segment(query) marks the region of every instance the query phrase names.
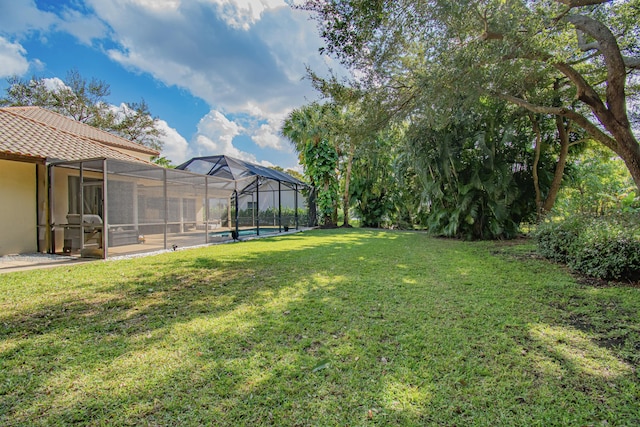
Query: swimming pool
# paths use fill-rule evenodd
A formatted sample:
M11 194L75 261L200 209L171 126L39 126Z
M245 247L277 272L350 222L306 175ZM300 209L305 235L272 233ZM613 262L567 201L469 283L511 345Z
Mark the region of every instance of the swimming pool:
M232 237L232 232L235 232L235 230L225 230L221 231L208 232L210 237L223 237L225 236ZM276 227L259 227L260 234L271 234L280 232L281 230L280 228ZM246 236L257 235L257 228L251 228L249 229L242 229L238 230L239 236ZM282 228L282 231L284 231L284 228Z

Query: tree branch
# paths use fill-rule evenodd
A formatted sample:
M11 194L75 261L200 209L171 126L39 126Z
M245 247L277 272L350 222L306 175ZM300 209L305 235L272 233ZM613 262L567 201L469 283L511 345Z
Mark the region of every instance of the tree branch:
M613 151L617 153L618 149L618 144L616 140L605 133L584 116L572 110L561 107L552 107L537 105L511 95L493 92L491 94L499 98L515 104L528 110L535 113L550 114L566 117L572 120L594 138Z
M598 117L605 118L610 120L614 118L603 102L600 96L586 80L583 76L572 67L565 63L554 63L553 66L568 78L570 79L577 89L577 98L592 108Z
M584 32L580 30L576 30L576 34L578 43L578 46L582 51L587 52L591 50L600 50L600 47L598 42L587 43L585 37Z
M597 5L611 2L613 0L555 0L569 7L570 8L580 7L592 5Z
M625 94L626 72L626 66L615 37L608 27L591 17L579 15L568 15L565 20L574 25L576 29L588 34L596 40L599 46L599 50L602 54L607 68L607 79L606 98L609 105L609 109L620 124L625 127L629 126L626 110Z
M590 140L587 138L582 138L580 139L575 141L569 144L569 147L572 147L586 142Z
M596 41L589 43L587 43L584 36L584 32L580 30L576 30L576 32L578 43L578 47L584 52L588 52L594 50L599 54L601 53L600 42ZM640 58L629 57L622 55L622 59L625 67L635 69L640 69Z

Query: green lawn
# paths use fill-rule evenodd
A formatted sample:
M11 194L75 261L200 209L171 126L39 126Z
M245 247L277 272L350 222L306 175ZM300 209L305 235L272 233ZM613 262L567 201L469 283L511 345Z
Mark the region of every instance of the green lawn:
M593 426L640 425L640 288L620 285L580 284L560 267L534 257L531 243L463 242L430 238L422 233L377 231L353 229L311 232L176 252L130 260L102 262L0 275L0 425L187 425L366 426L370 425Z

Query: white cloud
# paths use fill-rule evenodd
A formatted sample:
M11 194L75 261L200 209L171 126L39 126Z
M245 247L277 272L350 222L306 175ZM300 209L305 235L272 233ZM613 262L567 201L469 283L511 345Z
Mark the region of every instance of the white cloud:
M160 155L163 156L170 160L175 166L183 163L191 157L188 153L189 145L185 138L180 135L175 129L170 127L166 121L162 120L158 120L158 129L164 132L164 136L160 138L164 145Z
M208 0L212 3L217 5L218 12L228 25L235 28L241 28L245 30L249 30L252 24L258 21L265 10L285 7L286 3L282 0Z
M92 40L105 37L107 33L107 27L97 16L64 6L60 8L59 15L51 12L38 9L37 5L32 1L0 0L0 31L6 34L13 34L23 38L32 33L39 33L45 38L47 31L56 30L70 33L84 44L91 44Z
M252 136L253 141L261 148L271 148L277 150L283 150L284 148L283 139L279 135L279 129L272 123L267 124L262 124L258 129Z
M57 91L68 87L60 78L56 77L52 78L44 78L42 79L45 86L48 90L53 91Z
M8 77L14 75L22 75L28 71L29 65L28 61L25 57L27 53L23 46L18 43L12 43L0 36L0 77Z
M94 39L99 39L104 38L107 34L107 29L104 23L95 16L91 15L87 15L79 11L70 9L66 9L62 11L60 19L56 24L56 29L70 33L83 43L90 46Z
M58 20L55 14L43 11L38 9L34 1L0 0L0 9L3 13L0 13L0 31L9 34L23 34L34 31L46 30Z
M213 110L201 119L198 125L198 133L213 136L219 139L224 140L230 143L234 137L240 134L241 128L235 123L229 120L219 111Z
M156 12L163 13L175 11L180 5L181 1L179 0L132 0L132 4L133 3L137 4L142 7Z
M117 47L107 50L111 58L129 68L152 75L169 86L173 85L187 89L194 95L203 99L214 108L230 113L259 114L258 118L265 119L276 113L280 119L292 108L317 95L308 82L302 80L306 73L305 64L324 68L324 62L317 52L321 44L315 26L304 12L291 9L283 0L255 1L205 0L176 3L163 2L162 14L152 9L148 0L116 0L108 2L91 0L99 17L110 25ZM243 16L250 16L251 29L243 30L230 25L221 8Z
M213 155L228 155L235 158L252 162L256 162L256 158L253 154L242 151L233 145L233 141L235 137L241 134L242 128L218 111L213 110L203 117L198 124L198 132L192 141L190 149L191 157L197 157Z

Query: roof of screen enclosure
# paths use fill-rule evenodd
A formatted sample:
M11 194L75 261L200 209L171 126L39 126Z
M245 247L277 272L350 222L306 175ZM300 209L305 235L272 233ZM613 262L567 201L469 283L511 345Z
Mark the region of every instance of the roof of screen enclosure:
M308 187L307 184L286 173L256 164L237 159L224 155L216 155L218 156L196 157L176 167L177 169L220 178L227 180L232 180L240 184L245 181L246 185L238 185L238 192L241 194L255 191L257 182L262 186L265 184L264 180L271 180L281 184L291 189L304 187Z

